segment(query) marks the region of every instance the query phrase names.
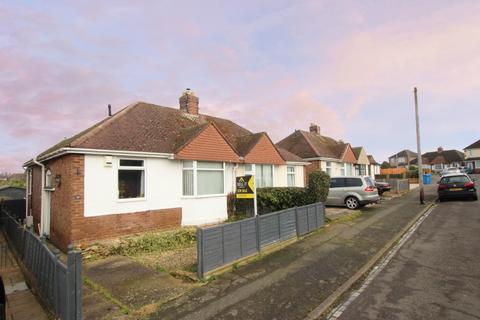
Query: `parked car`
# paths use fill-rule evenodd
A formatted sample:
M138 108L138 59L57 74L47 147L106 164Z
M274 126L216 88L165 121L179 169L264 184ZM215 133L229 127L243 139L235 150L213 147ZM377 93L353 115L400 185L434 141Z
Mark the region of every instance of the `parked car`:
M444 168L440 173L441 177L442 176L449 174L454 174L461 173L460 169L455 167L451 167L453 168Z
M391 189L391 187L389 183L385 182L375 181L374 183L378 191L378 194L381 196L384 192L392 190Z
M350 209L353 210L370 203L377 202L380 198L373 180L369 177L347 176L340 176L338 177L331 177L329 193L326 201L326 205L339 206L345 206Z
M475 201L479 199L476 190L475 183L475 179L471 179L467 174L461 173L459 174L450 174L443 176L439 182L438 189L438 195L439 201L443 201L447 199L464 198L470 198Z
M460 171L463 173L470 174L472 174L473 170L472 168L466 167L460 167Z

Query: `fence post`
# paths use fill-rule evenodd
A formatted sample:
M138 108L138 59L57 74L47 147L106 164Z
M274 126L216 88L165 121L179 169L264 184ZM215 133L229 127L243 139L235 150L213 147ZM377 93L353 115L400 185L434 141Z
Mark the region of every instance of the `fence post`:
M200 279L203 278L203 231L201 228L197 228L197 275Z
M295 224L297 236L298 239L300 237L299 232L299 226L298 211L298 207L294 207L295 215Z
M82 289L81 266L81 252L75 251L73 245L69 245L68 248L67 262L66 279L66 310L67 320L80 320L82 315L82 297L81 293Z
M258 215L255 216L256 234L257 246L257 250L259 253L261 248L260 237L260 220L259 222L260 216Z
M83 284L81 271L82 267L81 259L82 259L81 251L76 251L74 252L75 258L75 296L76 300L75 303L76 315L75 319L77 320L81 320L82 318L82 284Z

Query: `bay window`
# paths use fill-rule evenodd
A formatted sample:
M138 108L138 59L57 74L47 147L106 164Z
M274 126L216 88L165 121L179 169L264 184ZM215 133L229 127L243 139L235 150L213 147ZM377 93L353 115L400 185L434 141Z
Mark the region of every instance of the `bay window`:
M194 161L183 161L183 173L182 177L183 185L183 196L194 196L215 195L224 194L224 163L220 162Z
M144 160L121 159L119 160L118 177L118 199L124 199L145 198L145 179L144 164Z
M295 167L293 166L287 166L287 186L290 187L294 187L295 185Z

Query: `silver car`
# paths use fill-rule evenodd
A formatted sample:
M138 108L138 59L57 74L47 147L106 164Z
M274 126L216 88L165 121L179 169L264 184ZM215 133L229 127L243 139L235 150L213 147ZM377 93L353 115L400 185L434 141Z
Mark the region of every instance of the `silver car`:
M337 177L331 177L329 193L326 201L326 205L337 206L345 206L348 208L353 210L367 204L377 202L380 198L380 197L376 188L373 179L367 176L363 177L355 176L341 176Z

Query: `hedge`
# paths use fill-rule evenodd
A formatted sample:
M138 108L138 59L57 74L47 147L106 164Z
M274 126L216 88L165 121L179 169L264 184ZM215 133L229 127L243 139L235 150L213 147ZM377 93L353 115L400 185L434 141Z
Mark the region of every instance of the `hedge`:
M297 206L301 206L317 202L324 202L328 195L330 181L330 177L326 173L319 171L314 171L309 176L309 183L307 188L293 187L282 187L260 188L257 189L257 199L258 213L261 214L277 211L290 208Z

